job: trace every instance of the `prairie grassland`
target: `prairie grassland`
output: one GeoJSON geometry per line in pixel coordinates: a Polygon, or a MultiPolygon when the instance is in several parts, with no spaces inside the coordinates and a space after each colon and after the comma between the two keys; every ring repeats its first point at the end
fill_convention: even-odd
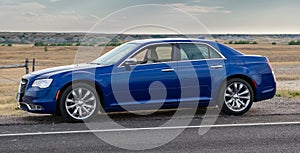
{"type": "Polygon", "coordinates": [[[300,91],[287,90],[283,90],[279,89],[281,90],[277,90],[276,95],[278,97],[282,97],[293,98],[299,100],[300,100],[300,91]]]}
{"type": "MultiPolygon", "coordinates": [[[[0,65],[4,65],[24,63],[24,58],[36,58],[36,70],[39,70],[51,67],[91,61],[102,54],[112,49],[112,47],[105,48],[101,47],[77,47],[73,46],[67,47],[55,47],[49,46],[46,52],[43,47],[34,47],[31,45],[12,45],[14,47],[0,46],[0,65]]],[[[257,45],[232,45],[230,46],[241,51],[246,54],[254,54],[267,56],[270,60],[278,80],[300,80],[300,46],[274,45],[259,44],[257,45]]],[[[19,68],[17,69],[0,69],[0,115],[20,115],[23,113],[15,109],[18,105],[15,99],[18,88],[18,85],[21,78],[25,73],[25,68],[19,68]]]]}

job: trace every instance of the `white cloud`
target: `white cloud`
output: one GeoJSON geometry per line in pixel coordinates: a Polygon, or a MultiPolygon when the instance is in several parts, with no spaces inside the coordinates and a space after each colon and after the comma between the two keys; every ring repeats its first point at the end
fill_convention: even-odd
{"type": "Polygon", "coordinates": [[[25,16],[38,16],[38,14],[33,12],[27,12],[22,14],[25,16]]]}
{"type": "Polygon", "coordinates": [[[225,13],[223,14],[231,13],[231,11],[229,10],[224,9],[224,7],[216,6],[205,6],[193,5],[189,5],[182,3],[176,3],[172,4],[168,4],[168,5],[176,8],[181,9],[190,13],[198,14],[207,13],[225,13]]]}
{"type": "Polygon", "coordinates": [[[98,20],[102,19],[97,16],[93,14],[90,15],[90,16],[98,20]]]}
{"type": "Polygon", "coordinates": [[[80,15],[74,10],[69,11],[53,12],[49,12],[49,9],[44,5],[40,3],[36,2],[15,2],[11,1],[11,3],[0,3],[0,21],[6,21],[1,23],[0,31],[68,31],[72,31],[72,29],[78,30],[83,29],[88,29],[92,24],[96,23],[96,19],[89,16],[80,15]]]}
{"type": "Polygon", "coordinates": [[[15,10],[19,11],[30,10],[34,10],[39,9],[37,10],[45,9],[46,7],[46,6],[36,2],[27,2],[25,3],[2,3],[2,5],[0,5],[1,12],[4,11],[10,11],[15,10]]]}
{"type": "Polygon", "coordinates": [[[53,3],[61,1],[63,0],[61,0],[50,0],[50,2],[55,2],[53,3]]]}
{"type": "MultiPolygon", "coordinates": [[[[0,5],[0,20],[5,21],[7,21],[3,24],[6,24],[10,22],[14,23],[15,21],[19,21],[23,19],[39,16],[47,7],[46,6],[36,2],[33,2],[13,3],[13,0],[11,3],[7,3],[3,4],[0,5]]],[[[14,26],[13,24],[12,26],[14,26]]]]}
{"type": "Polygon", "coordinates": [[[202,0],[193,0],[193,2],[198,3],[204,1],[202,0]]]}
{"type": "Polygon", "coordinates": [[[71,10],[67,11],[61,11],[61,14],[74,14],[78,13],[74,10],[71,10]]]}

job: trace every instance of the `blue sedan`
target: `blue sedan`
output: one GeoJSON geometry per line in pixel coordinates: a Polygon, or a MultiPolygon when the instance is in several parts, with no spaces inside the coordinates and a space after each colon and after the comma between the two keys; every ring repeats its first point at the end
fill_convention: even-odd
{"type": "Polygon", "coordinates": [[[77,122],[85,120],[89,120],[96,116],[100,110],[107,112],[170,108],[176,108],[180,105],[187,107],[218,105],[223,112],[230,115],[241,115],[247,112],[251,107],[253,102],[260,101],[273,98],[276,91],[276,83],[274,74],[267,58],[262,56],[245,55],[236,50],[219,43],[211,41],[198,39],[170,38],[166,39],[154,39],[138,40],[129,42],[117,47],[90,63],[73,65],[58,67],[37,71],[24,76],[21,80],[17,98],[21,109],[27,111],[35,113],[60,114],[68,121],[72,121],[77,122]]]}

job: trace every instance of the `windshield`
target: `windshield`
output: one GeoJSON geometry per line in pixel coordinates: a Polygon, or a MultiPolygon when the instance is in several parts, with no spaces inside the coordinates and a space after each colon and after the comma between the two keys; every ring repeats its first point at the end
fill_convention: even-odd
{"type": "Polygon", "coordinates": [[[137,47],[138,47],[139,44],[133,43],[127,43],[125,44],[124,44],[115,48],[102,56],[91,62],[93,64],[106,65],[110,65],[114,64],[122,58],[131,51],[137,47]]]}

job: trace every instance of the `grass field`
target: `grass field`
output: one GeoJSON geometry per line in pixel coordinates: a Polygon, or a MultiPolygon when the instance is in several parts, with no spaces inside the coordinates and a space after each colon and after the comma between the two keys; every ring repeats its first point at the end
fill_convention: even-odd
{"type": "MultiPolygon", "coordinates": [[[[36,70],[57,66],[58,66],[91,61],[100,55],[101,51],[106,52],[113,48],[111,47],[107,48],[99,47],[81,47],[71,46],[67,47],[49,46],[46,52],[43,47],[34,47],[31,45],[12,45],[14,47],[0,46],[0,65],[5,65],[23,63],[25,58],[36,58],[36,64],[37,62],[36,70]]],[[[253,54],[267,56],[270,60],[278,81],[279,80],[300,80],[300,46],[276,45],[257,44],[255,45],[231,45],[231,47],[235,48],[246,54],[253,54]]],[[[25,73],[25,68],[19,68],[17,69],[0,69],[0,115],[22,115],[21,111],[15,109],[18,105],[15,99],[20,79],[25,73]]],[[[290,94],[283,91],[280,95],[284,96],[290,94]]]]}
{"type": "Polygon", "coordinates": [[[283,97],[292,98],[300,100],[300,91],[286,90],[278,89],[280,90],[277,90],[276,96],[279,97],[283,97]]]}

